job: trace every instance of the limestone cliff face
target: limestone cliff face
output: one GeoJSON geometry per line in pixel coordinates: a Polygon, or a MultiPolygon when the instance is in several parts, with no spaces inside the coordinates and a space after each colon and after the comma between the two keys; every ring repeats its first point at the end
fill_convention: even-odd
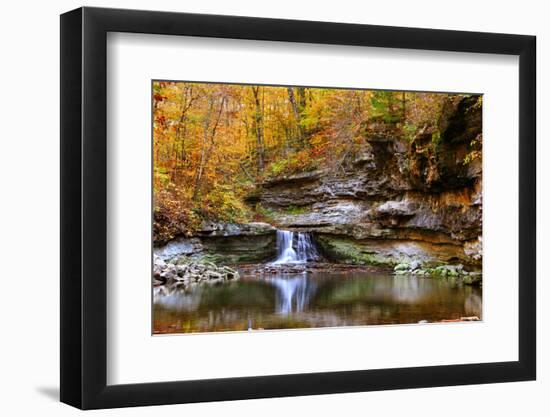
{"type": "Polygon", "coordinates": [[[259,203],[274,212],[274,222],[279,227],[313,232],[317,241],[328,258],[339,261],[388,264],[419,259],[428,264],[458,262],[481,267],[482,203],[481,158],[469,159],[472,150],[480,152],[482,125],[481,107],[477,105],[477,97],[457,97],[445,104],[437,128],[421,129],[412,140],[391,132],[373,134],[365,133],[367,142],[366,150],[343,170],[310,172],[264,182],[247,200],[253,204],[259,203]]]}

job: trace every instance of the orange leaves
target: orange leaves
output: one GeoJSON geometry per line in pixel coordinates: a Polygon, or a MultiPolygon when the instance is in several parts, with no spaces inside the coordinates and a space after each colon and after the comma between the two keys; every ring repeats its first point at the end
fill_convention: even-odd
{"type": "Polygon", "coordinates": [[[166,125],[166,117],[163,115],[159,115],[161,116],[155,116],[155,122],[158,126],[162,127],[166,125]]]}
{"type": "Polygon", "coordinates": [[[160,95],[162,94],[156,93],[153,96],[154,100],[157,102],[161,102],[165,100],[166,98],[167,97],[160,95]]]}
{"type": "Polygon", "coordinates": [[[434,124],[446,94],[389,92],[295,87],[285,87],[173,82],[153,82],[153,139],[155,203],[155,217],[161,239],[193,228],[200,219],[206,218],[241,221],[251,214],[242,198],[266,178],[317,169],[339,169],[358,152],[368,145],[367,136],[376,133],[377,126],[385,133],[389,127],[382,117],[375,124],[376,115],[382,114],[393,123],[394,133],[413,136],[418,128],[428,121],[434,124]],[[404,126],[412,131],[405,132],[404,126]]]}

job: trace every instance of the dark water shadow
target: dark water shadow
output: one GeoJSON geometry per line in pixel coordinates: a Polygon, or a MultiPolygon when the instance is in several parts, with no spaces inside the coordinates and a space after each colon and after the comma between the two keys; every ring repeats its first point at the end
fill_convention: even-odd
{"type": "Polygon", "coordinates": [[[48,387],[38,387],[37,386],[36,391],[51,400],[58,402],[60,397],[60,391],[59,387],[55,386],[50,386],[48,387]]]}

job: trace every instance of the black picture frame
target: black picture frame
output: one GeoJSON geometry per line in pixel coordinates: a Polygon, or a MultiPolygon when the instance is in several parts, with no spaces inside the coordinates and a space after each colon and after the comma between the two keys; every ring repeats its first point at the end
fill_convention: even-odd
{"type": "Polygon", "coordinates": [[[531,36],[273,19],[95,8],[84,7],[61,15],[61,348],[61,401],[81,409],[90,409],[335,393],[533,380],[536,376],[536,164],[535,126],[536,90],[536,38],[531,36]],[[519,56],[519,284],[519,361],[507,362],[265,376],[107,386],[107,179],[106,42],[108,32],[120,32],[328,44],[514,55],[519,56]]]}

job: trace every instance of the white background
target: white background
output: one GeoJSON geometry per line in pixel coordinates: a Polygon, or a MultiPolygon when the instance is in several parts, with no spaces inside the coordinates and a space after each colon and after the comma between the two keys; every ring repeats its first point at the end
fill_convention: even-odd
{"type": "Polygon", "coordinates": [[[116,384],[295,373],[508,361],[517,361],[517,321],[518,197],[518,57],[317,45],[126,34],[111,34],[108,38],[108,243],[108,384],[116,384]],[[150,280],[151,147],[150,100],[151,78],[235,82],[246,82],[344,87],[348,86],[433,91],[480,92],[484,94],[483,128],[484,138],[483,178],[484,248],[483,323],[464,323],[453,325],[379,326],[245,333],[241,332],[151,337],[150,280]],[[158,352],[192,352],[193,360],[175,360],[166,365],[158,363],[158,352]],[[292,66],[280,64],[292,61],[292,66]]]}
{"type": "MultiPolygon", "coordinates": [[[[4,295],[0,304],[3,333],[0,360],[2,401],[0,407],[5,415],[73,415],[77,411],[56,402],[58,387],[58,306],[59,240],[58,139],[59,41],[58,13],[82,5],[72,1],[60,1],[55,4],[36,2],[9,3],[2,9],[2,103],[2,149],[0,162],[3,202],[0,215],[3,261],[4,295]]],[[[437,1],[410,2],[397,0],[387,3],[296,1],[263,2],[234,0],[230,2],[204,0],[200,2],[156,1],[135,1],[88,1],[88,5],[260,16],[410,26],[536,34],[538,38],[538,46],[539,194],[539,259],[543,260],[550,249],[550,222],[541,214],[550,210],[548,190],[542,190],[550,177],[550,170],[543,157],[550,149],[541,138],[549,134],[541,119],[548,107],[544,99],[550,95],[549,84],[539,77],[548,68],[550,31],[545,18],[549,12],[542,10],[543,2],[525,1],[520,3],[465,1],[446,6],[437,1]]],[[[550,295],[543,269],[539,267],[538,323],[539,337],[539,378],[536,382],[308,397],[104,411],[93,413],[101,415],[211,415],[238,416],[315,414],[320,415],[382,413],[392,415],[452,416],[477,415],[547,415],[550,408],[545,394],[550,388],[550,367],[546,358],[550,342],[549,307],[541,302],[550,295]]]]}

